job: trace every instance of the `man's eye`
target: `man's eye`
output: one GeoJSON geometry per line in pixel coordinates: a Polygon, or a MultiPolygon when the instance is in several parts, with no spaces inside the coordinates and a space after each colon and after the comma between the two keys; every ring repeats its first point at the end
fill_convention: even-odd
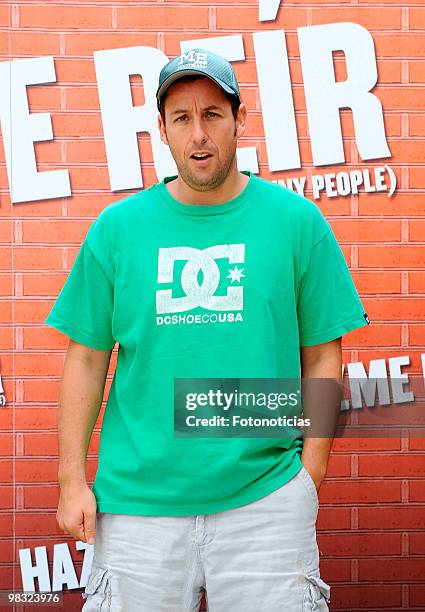
{"type": "Polygon", "coordinates": [[[217,116],[217,113],[210,111],[209,110],[207,114],[209,115],[216,116],[217,116]]]}
{"type": "Polygon", "coordinates": [[[179,120],[184,119],[188,116],[186,115],[182,115],[178,117],[177,117],[176,121],[181,121],[179,120]]]}

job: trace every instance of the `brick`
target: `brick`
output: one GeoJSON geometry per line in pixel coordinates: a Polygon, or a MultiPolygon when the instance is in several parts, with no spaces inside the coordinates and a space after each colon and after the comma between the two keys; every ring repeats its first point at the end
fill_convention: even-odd
{"type": "MultiPolygon", "coordinates": [[[[411,480],[409,483],[409,500],[413,502],[425,502],[425,482],[422,478],[422,480],[411,480]]],[[[418,469],[415,475],[423,477],[423,471],[424,455],[421,455],[422,470],[418,469]]]]}
{"type": "Polygon", "coordinates": [[[423,57],[424,49],[424,44],[423,35],[410,32],[398,33],[390,33],[392,34],[382,33],[384,34],[377,33],[373,36],[375,45],[375,49],[377,57],[403,57],[401,58],[412,56],[423,57]]]}
{"type": "Polygon", "coordinates": [[[391,151],[394,159],[402,159],[404,163],[421,163],[425,161],[425,140],[412,140],[410,141],[395,141],[391,143],[391,151]]]}
{"type": "Polygon", "coordinates": [[[421,531],[421,532],[408,532],[409,549],[409,553],[412,557],[412,555],[423,555],[425,548],[425,532],[421,531]]]}
{"type": "Polygon", "coordinates": [[[2,590],[11,591],[15,589],[16,582],[15,578],[17,572],[15,570],[15,576],[14,575],[14,571],[13,567],[2,566],[1,581],[1,586],[2,590]]]}
{"type": "Polygon", "coordinates": [[[318,538],[319,547],[321,552],[324,556],[341,557],[347,557],[351,559],[355,559],[362,557],[388,555],[401,555],[401,534],[392,533],[348,532],[343,533],[337,533],[321,534],[318,538]]]}
{"type": "Polygon", "coordinates": [[[10,29],[8,35],[10,42],[10,49],[11,55],[14,59],[27,56],[34,58],[47,55],[58,55],[60,52],[60,33],[52,33],[48,31],[27,31],[10,29]]]}
{"type": "MultiPolygon", "coordinates": [[[[406,111],[410,110],[415,111],[423,111],[425,108],[425,103],[422,89],[413,87],[408,87],[404,86],[403,89],[393,87],[389,87],[384,89],[378,85],[374,90],[374,92],[380,100],[386,112],[393,110],[402,110],[406,111]]],[[[411,144],[404,141],[404,145],[411,144]]]]}
{"type": "MultiPolygon", "coordinates": [[[[13,426],[14,411],[10,405],[5,405],[7,406],[2,407],[0,411],[0,430],[4,431],[7,430],[12,430],[13,426]]],[[[4,386],[4,380],[3,383],[4,386]]]]}
{"type": "Polygon", "coordinates": [[[38,482],[43,483],[47,481],[53,482],[57,482],[58,461],[50,457],[48,462],[44,459],[31,459],[18,457],[16,461],[16,480],[17,484],[34,483],[38,482]]]}
{"type": "MultiPolygon", "coordinates": [[[[9,564],[9,567],[13,562],[14,558],[13,557],[13,553],[14,543],[12,537],[2,541],[0,549],[0,563],[5,564],[9,564]]],[[[3,568],[5,566],[2,566],[2,570],[3,568]]],[[[3,493],[3,491],[0,492],[3,493]]],[[[3,589],[3,584],[2,587],[3,589]]]]}
{"type": "Polygon", "coordinates": [[[26,244],[35,243],[42,243],[65,244],[74,243],[81,245],[87,233],[91,221],[83,219],[77,220],[67,218],[60,220],[27,220],[22,222],[22,234],[23,240],[26,244]]]}
{"type": "Polygon", "coordinates": [[[24,487],[24,507],[29,510],[42,509],[53,509],[57,508],[59,501],[59,484],[54,485],[38,486],[32,486],[28,485],[24,487]]]}
{"type": "Polygon", "coordinates": [[[409,77],[409,83],[423,83],[425,80],[425,62],[421,61],[413,60],[408,61],[409,77]]]}
{"type": "Polygon", "coordinates": [[[335,455],[331,454],[329,458],[328,467],[326,476],[330,478],[337,477],[349,476],[351,472],[351,458],[348,456],[335,455]]]}
{"type": "Polygon", "coordinates": [[[406,319],[417,320],[422,320],[421,311],[421,300],[412,297],[400,298],[391,297],[387,299],[377,298],[379,299],[363,298],[362,302],[369,317],[373,321],[398,321],[405,322],[406,319]]]}
{"type": "Polygon", "coordinates": [[[103,136],[101,117],[98,113],[82,113],[63,112],[58,114],[52,114],[52,123],[54,132],[57,137],[66,136],[67,138],[72,137],[99,137],[103,136]]]}
{"type": "MultiPolygon", "coordinates": [[[[234,30],[238,32],[258,30],[258,7],[247,7],[234,5],[230,11],[228,7],[222,7],[218,6],[216,10],[216,21],[217,29],[224,32],[228,30],[234,30]]],[[[274,30],[279,29],[292,30],[307,25],[307,10],[289,6],[278,12],[276,20],[261,22],[261,31],[269,29],[274,30]]]]}
{"type": "Polygon", "coordinates": [[[10,25],[10,8],[8,5],[4,4],[0,6],[0,23],[1,27],[6,27],[10,25]]]}
{"type": "Polygon", "coordinates": [[[0,349],[5,352],[8,351],[12,352],[14,347],[13,342],[13,330],[11,326],[6,326],[2,328],[0,326],[0,349]]]}
{"type": "Polygon", "coordinates": [[[409,325],[409,346],[423,346],[425,343],[425,325],[409,325]]]}
{"type": "Polygon", "coordinates": [[[425,28],[425,10],[422,8],[415,8],[409,8],[409,28],[412,32],[416,30],[423,31],[425,28]]]}
{"type": "Polygon", "coordinates": [[[14,219],[33,218],[39,218],[51,216],[61,216],[62,201],[66,201],[69,198],[54,198],[47,200],[35,200],[28,203],[20,203],[14,204],[14,219]]]}
{"type": "Polygon", "coordinates": [[[104,32],[95,32],[80,31],[77,33],[70,32],[65,34],[65,48],[67,57],[76,56],[80,57],[85,56],[91,59],[94,51],[107,50],[139,46],[157,47],[157,37],[156,32],[146,32],[142,31],[132,32],[126,32],[108,30],[104,32]]]}
{"type": "MultiPolygon", "coordinates": [[[[163,6],[150,6],[148,9],[143,6],[134,6],[130,8],[122,7],[118,7],[117,12],[117,25],[119,29],[129,29],[162,31],[170,29],[179,31],[186,29],[188,22],[188,16],[187,7],[183,6],[176,7],[169,5],[165,11],[163,6]]],[[[190,8],[190,21],[191,27],[199,29],[208,29],[208,7],[195,7],[193,4],[190,8]]]]}
{"type": "MultiPolygon", "coordinates": [[[[64,271],[63,273],[44,274],[42,283],[40,283],[40,279],[37,274],[25,273],[23,275],[23,295],[28,297],[43,296],[56,297],[62,288],[68,276],[68,272],[64,271]]],[[[24,330],[24,337],[29,330],[26,328],[24,330]]]]}
{"type": "Polygon", "coordinates": [[[6,298],[7,299],[4,299],[0,300],[0,324],[11,324],[13,316],[12,315],[12,302],[6,298]]]}
{"type": "Polygon", "coordinates": [[[378,267],[392,268],[421,267],[425,267],[425,251],[422,246],[416,246],[404,245],[400,246],[392,245],[376,245],[372,246],[361,245],[359,248],[359,267],[363,268],[378,267]]]}
{"type": "Polygon", "coordinates": [[[117,193],[110,192],[105,194],[99,193],[94,194],[86,193],[74,193],[67,203],[68,213],[69,217],[80,216],[90,217],[93,221],[107,205],[113,202],[124,198],[123,192],[117,193]]]}
{"type": "Polygon", "coordinates": [[[73,185],[75,190],[96,190],[100,189],[105,190],[109,189],[109,176],[106,163],[104,167],[94,167],[96,166],[87,167],[81,166],[73,168],[72,177],[73,185]]]}
{"type": "Polygon", "coordinates": [[[400,439],[390,438],[375,438],[371,439],[365,438],[335,438],[332,447],[332,453],[336,452],[363,453],[377,453],[381,451],[394,450],[400,450],[401,442],[400,444],[400,439]]]}
{"type": "Polygon", "coordinates": [[[19,7],[19,22],[20,28],[29,28],[58,29],[62,32],[66,30],[75,29],[106,29],[112,27],[112,7],[92,6],[62,5],[21,5],[19,7]]]}
{"type": "MultiPolygon", "coordinates": [[[[22,385],[24,399],[29,400],[30,398],[32,402],[53,402],[57,403],[59,395],[59,379],[55,380],[48,380],[40,379],[28,380],[24,379],[22,385]]],[[[67,336],[61,335],[66,339],[67,336]]],[[[59,331],[55,333],[59,335],[59,331]]]]}
{"type": "Polygon", "coordinates": [[[93,58],[82,58],[76,59],[72,57],[60,57],[55,60],[55,65],[57,82],[61,84],[61,86],[70,86],[74,87],[80,83],[97,86],[96,76],[93,58]]]}
{"type": "Polygon", "coordinates": [[[12,224],[10,220],[8,219],[4,219],[0,220],[0,243],[2,246],[5,244],[11,243],[12,237],[12,224]]]}
{"type": "Polygon", "coordinates": [[[13,278],[11,273],[7,272],[3,272],[1,273],[0,274],[0,295],[4,297],[8,297],[10,298],[12,294],[12,282],[13,278]]]}
{"type": "Polygon", "coordinates": [[[324,577],[327,582],[333,585],[336,583],[349,581],[351,577],[351,562],[347,559],[335,558],[337,559],[322,558],[320,564],[320,572],[322,577],[324,577]]]}
{"type": "Polygon", "coordinates": [[[412,242],[425,242],[425,220],[410,220],[409,223],[409,241],[412,242]]]}
{"type": "MultiPolygon", "coordinates": [[[[65,89],[65,106],[68,111],[100,111],[99,93],[97,87],[89,86],[77,88],[70,86],[65,89]]],[[[74,140],[66,143],[67,145],[74,144],[74,140]]],[[[86,146],[92,143],[86,142],[86,146]]]]}
{"type": "Polygon", "coordinates": [[[0,514],[0,536],[10,536],[13,532],[13,517],[11,513],[6,513],[8,514],[0,514]]]}
{"type": "Polygon", "coordinates": [[[62,533],[58,525],[55,516],[56,512],[54,508],[49,512],[29,512],[25,511],[17,512],[15,516],[16,534],[17,537],[32,536],[46,536],[50,537],[53,535],[60,536],[62,533]]]}
{"type": "Polygon", "coordinates": [[[425,585],[419,584],[421,585],[409,585],[409,602],[411,606],[418,606],[425,607],[425,585]]]}
{"type": "MultiPolygon", "coordinates": [[[[399,453],[392,455],[390,454],[369,456],[365,455],[359,456],[358,461],[359,462],[358,469],[359,476],[406,476],[418,476],[423,474],[424,455],[410,453],[406,455],[399,453]]],[[[385,483],[389,485],[394,481],[385,480],[385,483]]]]}
{"type": "Polygon", "coordinates": [[[349,529],[351,525],[350,508],[334,507],[320,507],[317,522],[317,527],[318,531],[327,530],[325,531],[331,530],[332,531],[336,530],[349,529]]]}
{"type": "Polygon", "coordinates": [[[407,506],[406,504],[394,505],[389,504],[385,507],[380,506],[376,507],[360,507],[358,511],[359,515],[359,529],[378,529],[382,530],[387,529],[422,529],[423,525],[424,507],[407,506]]]}
{"type": "Polygon", "coordinates": [[[12,432],[0,432],[0,457],[7,457],[12,455],[14,451],[13,436],[12,432]]]}
{"type": "Polygon", "coordinates": [[[37,142],[34,146],[39,171],[62,169],[67,169],[61,161],[61,143],[58,141],[51,141],[37,142]]]}
{"type": "MultiPolygon", "coordinates": [[[[326,479],[322,484],[319,493],[321,503],[337,503],[360,504],[396,502],[401,501],[401,486],[400,481],[393,481],[365,480],[348,478],[344,481],[330,480],[326,479]]],[[[370,457],[372,461],[376,459],[377,455],[375,454],[370,457]]]]}
{"type": "MultiPolygon", "coordinates": [[[[66,158],[69,163],[77,163],[86,162],[91,164],[96,163],[106,164],[106,156],[105,145],[103,141],[99,139],[100,140],[80,141],[81,140],[70,141],[66,143],[66,158]]],[[[142,163],[153,161],[151,149],[150,147],[146,147],[146,154],[142,154],[140,155],[142,163]]]]}
{"type": "Polygon", "coordinates": [[[415,189],[425,189],[425,178],[424,173],[422,167],[411,167],[409,170],[409,187],[415,189]]]}
{"type": "Polygon", "coordinates": [[[5,271],[10,271],[11,267],[12,257],[12,248],[8,246],[2,246],[1,248],[0,269],[0,270],[5,271]]]}
{"type": "MultiPolygon", "coordinates": [[[[351,270],[351,275],[355,285],[360,295],[365,294],[401,294],[401,272],[397,271],[388,271],[384,274],[377,271],[368,271],[351,270]]],[[[395,327],[393,328],[385,326],[385,334],[388,338],[390,344],[392,337],[393,341],[399,341],[399,328],[395,327]]],[[[383,329],[375,326],[374,330],[370,329],[368,333],[372,333],[377,330],[383,337],[383,329]]]]}
{"type": "Polygon", "coordinates": [[[358,194],[358,206],[360,215],[385,215],[385,217],[389,217],[393,215],[398,216],[402,215],[407,217],[422,216],[423,212],[423,196],[419,193],[406,193],[396,193],[390,198],[385,194],[374,193],[372,198],[370,194],[364,193],[358,194]]]}
{"type": "MultiPolygon", "coordinates": [[[[421,113],[419,114],[411,114],[409,117],[409,136],[425,136],[425,113],[421,113]]],[[[425,77],[425,72],[423,76],[425,77]]]]}
{"type": "Polygon", "coordinates": [[[53,248],[47,249],[44,247],[40,247],[34,246],[28,247],[24,245],[15,245],[14,250],[14,265],[15,271],[34,270],[56,270],[62,268],[62,257],[63,249],[59,248],[53,248]]]}
{"type": "Polygon", "coordinates": [[[52,304],[49,305],[45,300],[31,300],[27,299],[23,300],[16,299],[14,303],[14,307],[15,323],[18,324],[34,323],[39,324],[44,324],[44,321],[50,311],[52,304]]]}
{"type": "Polygon", "coordinates": [[[339,243],[348,243],[355,244],[359,242],[375,242],[380,231],[384,232],[386,240],[391,241],[400,241],[401,237],[401,225],[399,220],[371,220],[345,219],[340,221],[334,220],[330,221],[331,226],[339,243]]]}
{"type": "MultiPolygon", "coordinates": [[[[14,489],[13,484],[7,485],[2,484],[0,487],[0,493],[2,502],[1,503],[2,510],[9,510],[13,509],[14,505],[14,489]]],[[[2,553],[0,552],[0,557],[2,553]]],[[[1,552],[1,548],[0,546],[0,550],[1,552]]]]}
{"type": "Polygon", "coordinates": [[[397,584],[393,585],[388,583],[375,585],[366,585],[355,582],[348,585],[335,585],[333,589],[332,596],[333,608],[336,610],[359,610],[371,608],[375,610],[381,610],[388,612],[391,608],[395,609],[401,607],[401,585],[397,584]]]}
{"type": "Polygon", "coordinates": [[[57,428],[57,408],[44,408],[44,407],[36,405],[30,408],[16,408],[15,421],[16,430],[20,432],[53,428],[57,428]]]}
{"type": "Polygon", "coordinates": [[[394,30],[401,29],[401,8],[386,8],[384,11],[379,7],[370,8],[358,7],[346,7],[342,10],[328,7],[322,8],[312,9],[312,18],[311,25],[315,25],[333,23],[337,23],[341,21],[354,22],[366,28],[372,32],[378,32],[384,30],[394,30]]]}
{"type": "Polygon", "coordinates": [[[58,443],[58,438],[57,433],[43,432],[44,433],[30,432],[24,434],[24,456],[58,456],[59,452],[58,443]]]}
{"type": "Polygon", "coordinates": [[[403,559],[391,559],[390,564],[387,559],[378,559],[359,559],[359,576],[360,580],[393,582],[404,581],[422,581],[423,575],[424,560],[411,558],[403,559]]]}
{"type": "Polygon", "coordinates": [[[411,431],[410,435],[409,444],[409,450],[425,450],[425,429],[418,428],[417,430],[411,431]]]}

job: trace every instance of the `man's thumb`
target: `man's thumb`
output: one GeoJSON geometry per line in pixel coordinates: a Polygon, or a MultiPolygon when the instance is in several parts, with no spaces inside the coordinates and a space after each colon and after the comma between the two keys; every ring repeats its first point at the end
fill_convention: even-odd
{"type": "Polygon", "coordinates": [[[95,520],[95,515],[87,515],[86,514],[84,527],[86,540],[88,544],[94,544],[95,542],[96,533],[95,520]]]}

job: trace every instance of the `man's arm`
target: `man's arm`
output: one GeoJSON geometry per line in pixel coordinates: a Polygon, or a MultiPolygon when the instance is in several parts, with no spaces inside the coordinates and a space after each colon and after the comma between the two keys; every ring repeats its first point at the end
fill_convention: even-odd
{"type": "MultiPolygon", "coordinates": [[[[314,378],[315,379],[320,378],[333,379],[339,383],[342,383],[342,361],[341,338],[336,339],[323,344],[301,347],[300,351],[301,361],[301,371],[302,379],[314,378]]],[[[312,477],[318,491],[326,474],[329,456],[333,441],[333,437],[327,437],[315,438],[306,436],[304,440],[303,449],[301,459],[304,466],[312,477]]]]}
{"type": "Polygon", "coordinates": [[[112,350],[105,351],[92,349],[70,339],[69,345],[64,364],[61,381],[58,417],[59,451],[59,465],[58,476],[60,487],[60,498],[56,518],[61,529],[78,539],[86,542],[95,535],[96,500],[86,481],[86,457],[91,435],[101,407],[106,379],[112,350]]]}

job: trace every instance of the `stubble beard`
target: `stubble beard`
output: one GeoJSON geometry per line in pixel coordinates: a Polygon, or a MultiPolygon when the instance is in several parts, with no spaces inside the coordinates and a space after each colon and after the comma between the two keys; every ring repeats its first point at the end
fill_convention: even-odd
{"type": "MultiPolygon", "coordinates": [[[[236,155],[236,149],[237,145],[235,138],[234,145],[222,163],[218,163],[218,166],[212,176],[203,178],[201,174],[196,174],[192,172],[189,166],[190,162],[186,163],[182,162],[176,158],[174,158],[180,178],[192,189],[203,192],[212,190],[220,186],[226,179],[230,171],[234,159],[236,155]]],[[[233,134],[236,136],[236,126],[233,134]]]]}
{"type": "Polygon", "coordinates": [[[236,151],[236,148],[234,154],[228,155],[223,163],[219,163],[212,175],[208,175],[203,178],[201,173],[198,174],[191,171],[189,164],[176,164],[178,168],[178,171],[182,180],[193,189],[200,191],[208,191],[219,187],[225,180],[229,174],[236,151]]]}

